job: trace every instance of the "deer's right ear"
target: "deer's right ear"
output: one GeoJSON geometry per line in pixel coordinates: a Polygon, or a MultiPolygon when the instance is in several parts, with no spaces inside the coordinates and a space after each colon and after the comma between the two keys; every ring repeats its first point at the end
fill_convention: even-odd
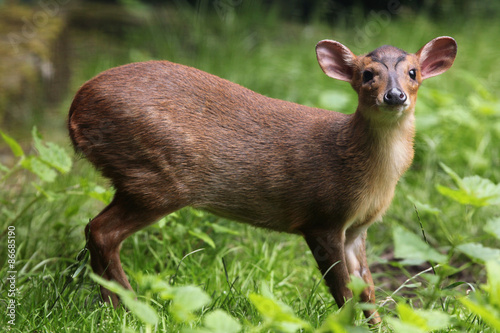
{"type": "Polygon", "coordinates": [[[333,78],[350,82],[353,76],[353,67],[356,56],[345,46],[337,41],[329,40],[321,40],[316,46],[316,53],[319,64],[325,74],[333,78]]]}

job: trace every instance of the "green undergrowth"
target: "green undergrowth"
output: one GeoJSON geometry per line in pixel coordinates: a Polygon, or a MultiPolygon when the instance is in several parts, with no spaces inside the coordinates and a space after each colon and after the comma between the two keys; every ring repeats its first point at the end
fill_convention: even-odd
{"type": "MultiPolygon", "coordinates": [[[[70,330],[80,327],[102,330],[119,329],[123,331],[247,332],[363,332],[369,330],[353,324],[362,324],[361,305],[356,302],[357,296],[338,311],[333,307],[304,243],[296,236],[270,234],[223,220],[196,210],[185,209],[165,217],[147,231],[134,234],[122,250],[123,263],[138,294],[90,273],[87,266],[88,256],[81,238],[83,227],[87,221],[77,218],[82,208],[96,208],[110,202],[113,192],[90,180],[97,175],[67,179],[73,165],[70,155],[57,144],[44,141],[35,127],[32,132],[34,152],[26,153],[16,140],[4,132],[0,133],[18,162],[11,167],[2,166],[1,180],[7,190],[2,193],[2,237],[8,246],[2,257],[2,275],[8,278],[3,281],[2,296],[6,301],[5,321],[13,331],[46,330],[56,327],[70,330]],[[114,309],[100,302],[96,283],[119,294],[125,307],[114,309]],[[12,196],[16,187],[23,185],[17,197],[12,196]],[[75,254],[72,258],[61,254],[75,254]]],[[[499,329],[500,249],[489,244],[487,236],[472,238],[456,238],[445,224],[448,217],[437,208],[410,197],[421,229],[419,233],[399,224],[393,225],[392,244],[396,261],[389,263],[409,277],[378,303],[384,320],[380,330],[419,332],[457,330],[474,327],[499,329]],[[420,216],[433,215],[448,239],[428,239],[420,216]],[[452,279],[455,275],[472,268],[473,264],[486,267],[485,283],[452,279]],[[412,275],[407,268],[422,265],[430,267],[412,275]]],[[[481,176],[461,177],[447,165],[440,165],[451,181],[449,185],[436,185],[437,192],[460,207],[467,207],[464,223],[483,214],[481,210],[500,204],[500,186],[481,176]]],[[[492,215],[484,224],[484,230],[492,239],[500,240],[500,219],[492,215]]],[[[364,283],[354,277],[350,286],[356,296],[365,287],[364,283]]]]}

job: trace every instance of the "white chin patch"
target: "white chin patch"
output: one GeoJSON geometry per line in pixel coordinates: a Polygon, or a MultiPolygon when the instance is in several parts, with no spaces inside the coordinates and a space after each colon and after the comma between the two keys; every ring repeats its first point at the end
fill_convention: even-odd
{"type": "Polygon", "coordinates": [[[411,103],[405,103],[401,105],[388,105],[384,103],[378,106],[383,111],[389,113],[393,113],[393,114],[398,116],[400,115],[409,108],[410,104],[411,103]]]}

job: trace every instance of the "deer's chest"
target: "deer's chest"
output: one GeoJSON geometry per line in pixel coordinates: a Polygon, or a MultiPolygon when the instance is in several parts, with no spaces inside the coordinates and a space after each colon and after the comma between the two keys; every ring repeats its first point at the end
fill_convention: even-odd
{"type": "Polygon", "coordinates": [[[401,144],[392,144],[389,149],[382,151],[378,154],[372,157],[372,162],[367,169],[367,172],[362,177],[361,185],[357,192],[356,198],[352,205],[350,216],[346,225],[346,229],[352,226],[367,226],[380,219],[385,212],[389,207],[394,195],[396,186],[401,176],[410,165],[413,157],[413,148],[400,141],[401,144]]]}

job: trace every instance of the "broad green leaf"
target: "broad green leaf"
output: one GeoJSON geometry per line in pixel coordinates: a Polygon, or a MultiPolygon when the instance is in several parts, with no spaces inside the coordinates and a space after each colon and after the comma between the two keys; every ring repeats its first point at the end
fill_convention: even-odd
{"type": "Polygon", "coordinates": [[[445,312],[438,310],[416,310],[417,314],[426,321],[427,326],[429,331],[441,330],[445,330],[451,323],[451,319],[449,315],[445,312]]]}
{"type": "Polygon", "coordinates": [[[318,331],[318,333],[369,333],[370,331],[365,328],[357,326],[353,326],[353,324],[356,314],[354,307],[354,303],[351,299],[350,301],[346,302],[342,308],[338,311],[328,316],[318,331]]]}
{"type": "Polygon", "coordinates": [[[407,305],[403,303],[399,303],[397,306],[397,310],[401,320],[404,323],[418,328],[424,331],[428,332],[441,329],[444,329],[448,327],[450,323],[450,319],[449,315],[441,311],[435,310],[416,310],[407,305]]]}
{"type": "Polygon", "coordinates": [[[133,273],[133,279],[141,286],[141,290],[148,291],[154,293],[164,293],[168,294],[172,292],[175,288],[169,284],[160,276],[156,275],[144,274],[142,272],[133,273]]]}
{"type": "Polygon", "coordinates": [[[21,165],[26,169],[30,171],[36,175],[42,180],[48,182],[52,182],[56,179],[57,173],[55,170],[35,156],[31,156],[21,161],[21,165]]]}
{"type": "Polygon", "coordinates": [[[235,333],[241,331],[241,326],[236,319],[231,316],[225,312],[219,309],[212,312],[206,315],[204,319],[204,326],[208,328],[211,332],[216,333],[222,332],[227,333],[235,333]]]}
{"type": "Polygon", "coordinates": [[[458,189],[454,189],[441,185],[436,186],[437,190],[443,195],[448,197],[462,204],[466,205],[468,204],[479,207],[490,205],[500,204],[500,185],[495,184],[488,179],[477,176],[466,177],[462,179],[452,170],[442,163],[441,166],[454,181],[458,187],[458,189]]]}
{"type": "Polygon", "coordinates": [[[456,248],[468,256],[472,258],[477,259],[483,262],[491,261],[495,261],[500,262],[500,249],[485,247],[481,244],[477,243],[468,243],[460,245],[456,248]]]}
{"type": "Polygon", "coordinates": [[[439,263],[447,261],[447,257],[432,248],[419,237],[413,233],[399,226],[394,226],[393,231],[394,244],[395,248],[394,251],[395,257],[406,259],[413,262],[422,263],[426,261],[431,261],[439,263]]]}
{"type": "Polygon", "coordinates": [[[493,235],[498,239],[500,240],[500,217],[498,217],[493,219],[492,219],[487,222],[484,229],[489,233],[493,235]]]}
{"type": "Polygon", "coordinates": [[[24,156],[24,153],[22,148],[16,140],[4,133],[5,132],[0,131],[0,135],[1,135],[3,139],[7,144],[9,146],[15,157],[20,157],[24,156]]]}
{"type": "Polygon", "coordinates": [[[190,311],[195,311],[200,309],[204,306],[210,303],[211,299],[209,295],[204,291],[200,288],[195,286],[183,286],[181,287],[177,287],[175,291],[175,295],[174,302],[181,304],[184,308],[190,311]]]}
{"type": "Polygon", "coordinates": [[[387,318],[386,321],[394,328],[393,332],[400,333],[428,333],[430,332],[420,328],[409,323],[404,322],[395,318],[387,318]]]}
{"type": "Polygon", "coordinates": [[[271,298],[253,293],[249,295],[249,299],[263,318],[272,326],[284,332],[295,332],[301,328],[309,328],[310,326],[308,323],[295,316],[292,310],[286,305],[271,298]]]}
{"type": "Polygon", "coordinates": [[[113,191],[110,189],[105,189],[104,187],[97,185],[94,186],[90,188],[91,189],[86,190],[86,194],[90,197],[98,200],[106,204],[110,203],[113,196],[113,191]]]}
{"type": "Polygon", "coordinates": [[[130,290],[124,288],[116,282],[107,280],[91,272],[90,277],[95,281],[107,289],[116,294],[119,295],[121,300],[128,310],[134,314],[139,320],[147,324],[154,325],[159,321],[158,313],[148,304],[138,300],[135,298],[135,294],[130,290]]]}
{"type": "Polygon", "coordinates": [[[477,176],[472,176],[470,177],[464,177],[463,182],[465,189],[472,195],[470,196],[475,196],[480,199],[487,199],[489,205],[496,204],[500,204],[500,187],[498,184],[494,184],[491,180],[477,176]]]}
{"type": "Polygon", "coordinates": [[[269,298],[258,294],[253,293],[249,295],[249,299],[263,317],[274,319],[277,318],[289,320],[294,321],[295,317],[290,308],[283,305],[278,304],[275,300],[269,298]]]}
{"type": "Polygon", "coordinates": [[[42,159],[55,168],[60,172],[64,174],[70,171],[72,166],[72,160],[69,154],[61,147],[51,142],[46,142],[47,150],[47,155],[42,159]]]}
{"type": "Polygon", "coordinates": [[[35,147],[39,153],[40,159],[63,174],[69,172],[71,168],[72,164],[72,160],[66,151],[57,145],[53,143],[49,142],[43,143],[40,134],[34,126],[32,133],[33,138],[35,147]]]}
{"type": "Polygon", "coordinates": [[[133,313],[139,320],[147,324],[155,325],[159,322],[159,317],[157,311],[150,305],[144,302],[134,299],[127,298],[125,299],[122,298],[122,300],[129,311],[133,313]]]}
{"type": "Polygon", "coordinates": [[[211,299],[209,295],[200,288],[193,286],[182,286],[173,288],[165,292],[160,293],[160,297],[164,299],[171,299],[170,311],[172,312],[177,321],[188,322],[195,318],[192,312],[200,309],[204,306],[210,303],[211,299]]]}
{"type": "Polygon", "coordinates": [[[357,276],[353,275],[350,276],[351,279],[347,286],[350,290],[351,289],[355,298],[360,295],[367,286],[368,286],[365,281],[361,278],[357,276]]]}
{"type": "Polygon", "coordinates": [[[423,212],[435,215],[441,213],[441,210],[428,204],[420,202],[413,197],[409,195],[407,197],[416,207],[419,212],[423,212]]]}
{"type": "Polygon", "coordinates": [[[444,195],[463,205],[472,205],[477,207],[481,207],[489,205],[489,201],[495,197],[477,197],[476,195],[469,193],[465,190],[462,189],[456,190],[440,185],[437,185],[436,188],[440,194],[444,195]]]}
{"type": "Polygon", "coordinates": [[[400,318],[403,322],[410,324],[419,328],[423,330],[428,330],[427,324],[426,320],[416,313],[417,312],[407,305],[403,303],[399,303],[397,306],[397,310],[400,318]]]}
{"type": "Polygon", "coordinates": [[[193,230],[189,230],[189,234],[190,234],[202,240],[206,243],[213,248],[215,248],[215,244],[214,242],[209,235],[208,235],[197,228],[193,230]]]}

